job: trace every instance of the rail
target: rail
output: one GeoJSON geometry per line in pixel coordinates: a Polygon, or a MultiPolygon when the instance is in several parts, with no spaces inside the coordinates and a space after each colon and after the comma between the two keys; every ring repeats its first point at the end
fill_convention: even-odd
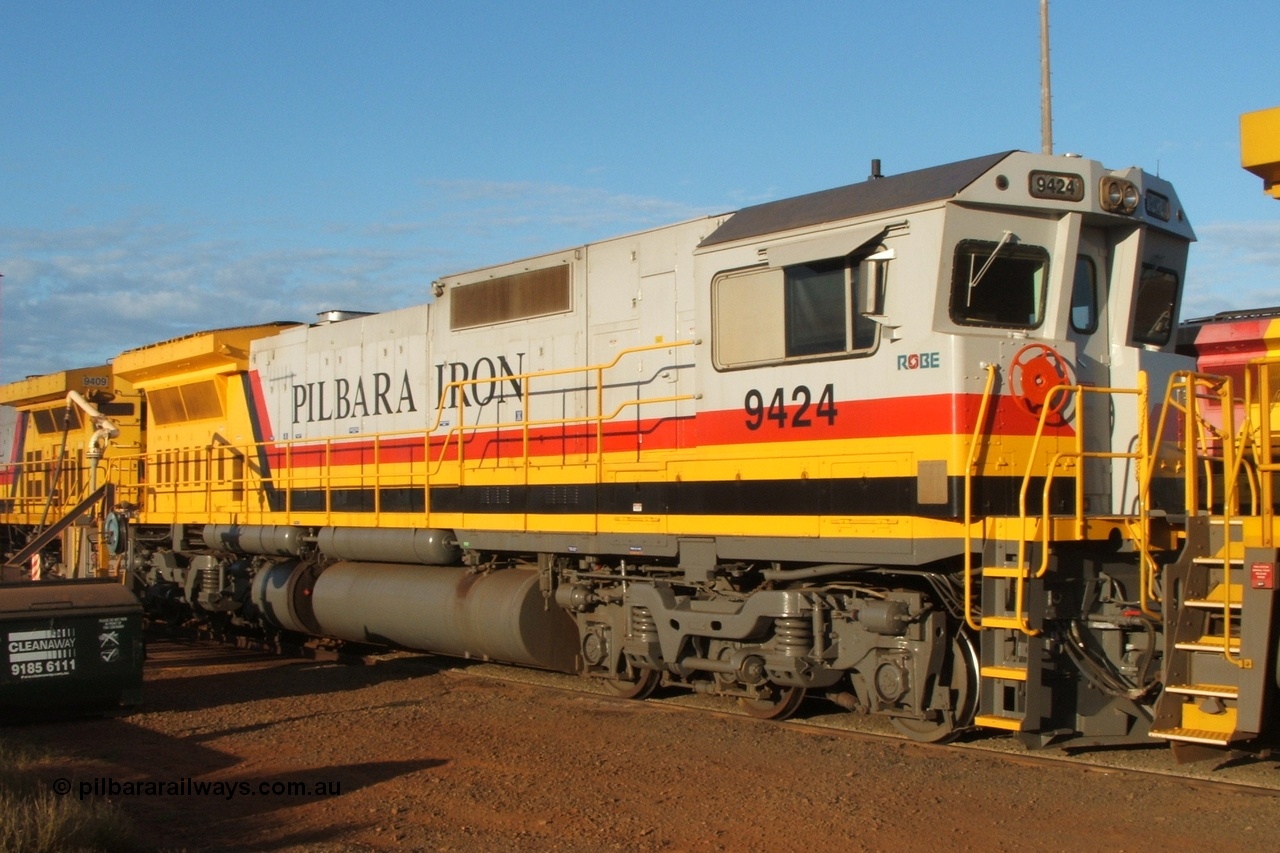
{"type": "MultiPolygon", "coordinates": [[[[521,432],[521,461],[526,471],[529,463],[530,430],[535,428],[580,425],[594,425],[595,466],[598,480],[603,468],[604,424],[614,420],[625,410],[645,405],[687,401],[694,398],[693,394],[668,395],[625,401],[615,406],[608,414],[604,413],[605,372],[617,366],[627,356],[653,351],[673,349],[694,345],[694,340],[664,342],[623,349],[609,362],[588,366],[528,372],[503,376],[503,381],[518,382],[521,389],[521,416],[518,420],[466,426],[467,388],[493,382],[490,377],[452,381],[441,389],[434,423],[427,431],[432,434],[442,427],[447,409],[445,399],[458,401],[458,424],[450,427],[440,447],[434,475],[440,474],[446,461],[449,444],[456,437],[458,467],[461,473],[465,462],[465,436],[468,431],[474,433],[480,430],[499,432],[503,430],[519,428],[521,432]],[[530,417],[534,380],[591,374],[596,413],[570,417],[534,419],[530,417]]],[[[538,392],[544,394],[570,394],[583,388],[571,388],[538,392]]]]}
{"type": "MultiPolygon", "coordinates": [[[[1232,653],[1232,609],[1235,604],[1231,595],[1230,567],[1234,558],[1230,536],[1232,514],[1240,509],[1239,489],[1242,472],[1247,473],[1252,493],[1251,516],[1257,520],[1257,540],[1251,543],[1244,534],[1241,549],[1251,546],[1273,549],[1275,541],[1275,478],[1280,469],[1273,456],[1275,443],[1271,419],[1272,407],[1280,403],[1280,389],[1273,371],[1280,363],[1278,357],[1265,357],[1248,361],[1244,375],[1243,417],[1239,433],[1233,429],[1236,401],[1231,392],[1231,378],[1222,379],[1220,399],[1223,439],[1222,448],[1223,486],[1222,517],[1224,539],[1221,555],[1223,566],[1222,598],[1223,658],[1241,670],[1251,668],[1252,660],[1232,653]],[[1258,421],[1256,430],[1253,425],[1255,413],[1258,421]],[[1251,445],[1253,458],[1249,458],[1251,445]]],[[[1212,491],[1208,501],[1212,510],[1212,491]]]]}
{"type": "MultiPolygon", "coordinates": [[[[1086,461],[1123,459],[1133,462],[1137,483],[1144,483],[1149,466],[1147,406],[1148,394],[1146,373],[1139,372],[1137,389],[1076,385],[1058,385],[1048,390],[1028,455],[1028,463],[1019,492],[1019,528],[1023,533],[1018,538],[1017,564],[1021,569],[1014,578],[1014,613],[1018,614],[1021,631],[1031,637],[1040,632],[1030,626],[1026,613],[1026,581],[1044,577],[1049,570],[1053,539],[1060,529],[1054,522],[1052,491],[1061,471],[1074,471],[1074,497],[1071,518],[1074,540],[1086,538],[1088,522],[1085,501],[1086,461]],[[1133,451],[1097,450],[1085,449],[1089,427],[1084,399],[1088,395],[1135,397],[1139,414],[1137,443],[1133,451]],[[1044,468],[1038,527],[1041,547],[1039,563],[1032,571],[1028,548],[1032,541],[1026,534],[1030,520],[1028,507],[1032,484],[1040,472],[1040,450],[1052,413],[1065,410],[1069,405],[1075,412],[1074,448],[1055,451],[1044,468]]],[[[1150,526],[1149,505],[1144,492],[1131,527],[1140,551],[1140,609],[1149,617],[1159,619],[1161,614],[1148,606],[1153,602],[1148,565],[1155,566],[1148,547],[1150,526]]]]}
{"type": "Polygon", "coordinates": [[[1240,455],[1244,457],[1251,442],[1254,448],[1253,470],[1257,472],[1257,497],[1254,510],[1260,519],[1259,547],[1270,549],[1276,547],[1276,480],[1280,472],[1280,461],[1276,457],[1277,437],[1272,417],[1274,408],[1280,407],[1280,357],[1273,356],[1251,360],[1247,366],[1245,376],[1245,420],[1240,433],[1242,446],[1240,455]],[[1251,427],[1255,410],[1258,421],[1256,431],[1251,427]]]}
{"type": "MultiPolygon", "coordinates": [[[[132,465],[143,472],[133,485],[122,482],[117,498],[150,514],[149,521],[177,523],[188,517],[232,517],[245,523],[281,513],[316,521],[316,513],[328,523],[335,514],[359,513],[362,524],[377,525],[386,513],[422,513],[429,506],[428,493],[433,486],[461,486],[470,470],[486,464],[487,457],[469,455],[470,436],[489,433],[500,450],[502,433],[520,430],[519,452],[495,457],[495,464],[527,482],[540,457],[535,451],[538,430],[583,427],[586,432],[565,442],[581,440],[586,447],[583,463],[594,468],[598,482],[605,472],[606,425],[646,406],[673,404],[694,399],[694,394],[656,394],[640,397],[640,390],[657,379],[609,383],[610,373],[632,355],[694,346],[694,340],[650,344],[621,350],[609,362],[581,367],[501,375],[501,382],[520,384],[519,417],[485,423],[467,423],[477,387],[494,381],[493,377],[451,381],[442,387],[431,423],[425,429],[234,444],[217,437],[210,445],[156,449],[144,455],[111,459],[120,480],[132,465]],[[534,401],[582,394],[587,412],[559,417],[534,417],[534,401]],[[615,400],[606,412],[608,391],[636,388],[634,399],[615,400]],[[540,387],[574,375],[584,378],[570,387],[540,387]]],[[[691,366],[673,363],[659,367],[657,374],[686,369],[691,366]]]]}
{"type": "Polygon", "coordinates": [[[1239,473],[1233,428],[1235,401],[1232,394],[1230,378],[1191,371],[1181,371],[1171,374],[1158,421],[1155,443],[1157,449],[1166,444],[1164,432],[1169,424],[1176,421],[1182,432],[1172,438],[1182,449],[1183,506],[1186,515],[1212,514],[1216,489],[1214,482],[1214,463],[1222,462],[1224,491],[1223,498],[1224,513],[1230,517],[1232,499],[1238,503],[1238,489],[1227,485],[1239,473]],[[1221,413],[1221,427],[1215,427],[1206,414],[1207,402],[1213,400],[1221,413]]]}
{"type": "MultiPolygon", "coordinates": [[[[1013,607],[1016,629],[1032,637],[1040,632],[1029,624],[1026,607],[1028,581],[1044,577],[1049,570],[1053,539],[1062,536],[1061,514],[1055,514],[1052,496],[1055,483],[1068,471],[1074,480],[1074,498],[1070,520],[1070,537],[1080,541],[1087,537],[1090,515],[1085,502],[1087,460],[1128,460],[1133,466],[1139,497],[1135,514],[1118,518],[1127,526],[1140,554],[1140,607],[1143,613],[1156,620],[1162,615],[1151,606],[1159,600],[1155,593],[1155,572],[1159,569],[1150,550],[1150,476],[1149,393],[1146,374],[1140,372],[1137,389],[1062,384],[1050,389],[1043,404],[1029,451],[1019,493],[1016,571],[1000,575],[1013,580],[1013,607]],[[1134,450],[1127,451],[1088,449],[1089,426],[1085,402],[1087,395],[1134,397],[1139,415],[1134,450]],[[1057,450],[1046,460],[1041,458],[1051,416],[1070,407],[1075,412],[1074,446],[1057,450]],[[1034,522],[1029,507],[1034,481],[1043,476],[1039,513],[1034,522]],[[1028,548],[1038,540],[1041,545],[1039,563],[1032,568],[1028,548]]],[[[970,443],[964,478],[964,531],[966,623],[975,631],[984,627],[973,615],[974,568],[972,559],[973,513],[973,482],[981,448],[985,447],[984,432],[995,384],[996,366],[988,365],[986,384],[970,443]]],[[[1002,616],[1000,625],[1009,624],[1002,616]]]]}
{"type": "MultiPolygon", "coordinates": [[[[1231,651],[1233,609],[1237,603],[1233,600],[1230,567],[1233,559],[1231,535],[1233,517],[1240,509],[1240,479],[1246,462],[1249,431],[1247,414],[1242,432],[1237,434],[1234,427],[1236,403],[1230,377],[1181,370],[1171,376],[1161,413],[1157,437],[1159,444],[1171,410],[1180,413],[1182,457],[1181,463],[1184,474],[1184,510],[1187,516],[1214,515],[1216,490],[1213,478],[1214,465],[1220,462],[1222,471],[1220,518],[1224,532],[1220,555],[1223,566],[1223,576],[1221,585],[1223,628],[1222,654],[1227,661],[1238,668],[1249,668],[1250,662],[1231,651]],[[1211,400],[1220,412],[1220,427],[1214,427],[1205,411],[1211,400]]],[[[1250,507],[1256,516],[1258,509],[1257,491],[1253,489],[1250,474],[1252,497],[1250,507]]],[[[1247,391],[1244,411],[1249,412],[1247,391]]]]}
{"type": "Polygon", "coordinates": [[[982,440],[998,371],[997,365],[989,362],[986,366],[987,376],[983,393],[968,450],[963,485],[964,518],[963,533],[964,584],[965,619],[967,624],[973,631],[981,631],[981,625],[973,617],[972,599],[973,576],[972,537],[973,517],[972,504],[973,478],[976,468],[979,449],[983,444],[982,440]]]}

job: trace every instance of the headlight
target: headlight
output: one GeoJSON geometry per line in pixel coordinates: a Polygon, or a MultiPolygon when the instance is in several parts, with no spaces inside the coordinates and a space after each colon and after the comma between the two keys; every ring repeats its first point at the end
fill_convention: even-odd
{"type": "Polygon", "coordinates": [[[1103,178],[1100,183],[1099,195],[1101,206],[1108,212],[1130,215],[1136,210],[1140,199],[1140,195],[1136,185],[1129,181],[1122,179],[1108,176],[1103,178]]]}
{"type": "Polygon", "coordinates": [[[1123,211],[1126,214],[1131,214],[1136,211],[1139,200],[1139,193],[1135,185],[1127,183],[1124,190],[1123,211]]]}

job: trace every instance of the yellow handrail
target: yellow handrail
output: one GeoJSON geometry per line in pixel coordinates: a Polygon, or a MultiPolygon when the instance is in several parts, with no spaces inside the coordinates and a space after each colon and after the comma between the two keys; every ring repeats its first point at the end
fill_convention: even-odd
{"type": "MultiPolygon", "coordinates": [[[[1074,469],[1075,488],[1072,517],[1076,539],[1083,539],[1087,534],[1085,502],[1085,461],[1089,459],[1127,459],[1134,462],[1136,478],[1140,485],[1146,477],[1148,431],[1146,409],[1148,397],[1146,375],[1140,372],[1137,389],[1073,385],[1058,385],[1048,390],[1027,458],[1027,466],[1019,492],[1019,528],[1017,564],[1022,571],[1015,577],[1013,612],[1017,615],[1019,630],[1031,637],[1040,633],[1031,626],[1025,611],[1027,580],[1045,577],[1049,569],[1054,531],[1053,519],[1052,490],[1059,470],[1074,469]],[[1086,394],[1131,395],[1137,397],[1139,412],[1137,445],[1134,451],[1087,450],[1085,446],[1087,431],[1084,400],[1086,394]],[[1037,463],[1040,447],[1053,412],[1064,410],[1069,405],[1075,409],[1074,448],[1055,452],[1043,469],[1037,463]],[[1034,539],[1028,536],[1028,502],[1031,483],[1041,469],[1044,473],[1039,523],[1041,548],[1040,561],[1033,573],[1029,566],[1028,547],[1034,539]],[[1054,405],[1059,396],[1070,398],[1061,405],[1054,405]]],[[[1138,510],[1137,531],[1142,560],[1151,559],[1146,549],[1149,530],[1147,492],[1142,490],[1138,510]]],[[[1160,615],[1147,607],[1149,588],[1144,565],[1140,567],[1141,609],[1154,619],[1160,615]]]]}
{"type": "MultiPolygon", "coordinates": [[[[502,376],[502,381],[520,381],[523,407],[518,419],[487,424],[466,425],[467,388],[493,381],[492,377],[453,381],[442,387],[432,426],[426,429],[267,441],[238,445],[224,444],[219,447],[246,460],[238,475],[213,477],[211,470],[203,482],[183,481],[179,477],[165,478],[156,452],[138,454],[125,464],[142,465],[142,481],[128,484],[138,504],[154,514],[160,508],[146,496],[161,487],[171,499],[173,522],[182,516],[182,499],[202,502],[207,514],[217,514],[216,497],[241,490],[245,498],[231,511],[237,519],[248,520],[275,512],[317,514],[330,517],[335,513],[334,490],[344,482],[373,487],[373,522],[386,510],[382,487],[389,483],[428,490],[446,464],[457,464],[460,479],[466,459],[467,436],[479,430],[522,429],[521,454],[511,467],[523,469],[526,480],[532,464],[530,430],[541,427],[571,425],[595,425],[594,459],[599,477],[604,461],[604,425],[641,406],[683,402],[696,398],[693,394],[665,395],[622,401],[609,411],[601,411],[606,389],[606,373],[632,354],[693,346],[697,341],[687,340],[645,345],[621,350],[608,363],[502,376]],[[549,378],[575,374],[588,376],[587,382],[564,393],[595,389],[595,412],[559,418],[533,419],[530,409],[531,394],[539,393],[532,383],[549,378]],[[406,443],[411,446],[410,463],[393,471],[379,467],[354,469],[337,463],[345,445],[366,445],[371,441],[374,458],[379,460],[389,443],[406,443]],[[446,404],[456,395],[459,421],[442,435],[432,435],[446,419],[446,404]],[[316,489],[316,508],[298,506],[294,493],[300,489],[316,489]],[[261,454],[268,454],[284,463],[264,471],[258,464],[261,454]],[[248,495],[258,489],[260,503],[254,507],[248,495]],[[273,505],[266,495],[279,494],[282,505],[273,505]],[[457,446],[456,460],[447,459],[452,445],[457,446]]],[[[204,448],[165,448],[161,453],[178,455],[187,450],[209,450],[204,448]]],[[[673,364],[670,369],[682,369],[686,366],[673,364]]]]}
{"type": "Polygon", "coordinates": [[[981,630],[981,625],[974,621],[972,614],[972,605],[973,565],[971,556],[973,515],[972,510],[972,483],[980,442],[983,435],[989,407],[993,394],[998,367],[993,363],[986,364],[987,376],[983,394],[971,438],[965,467],[964,482],[964,545],[962,555],[964,562],[965,619],[968,626],[975,631],[981,630]]]}
{"type": "Polygon", "coordinates": [[[1245,421],[1240,430],[1242,458],[1249,441],[1254,445],[1254,460],[1251,472],[1257,473],[1257,487],[1255,513],[1260,520],[1259,548],[1275,548],[1275,475],[1280,473],[1280,463],[1273,456],[1276,440],[1273,428],[1271,410],[1280,400],[1280,393],[1271,390],[1280,382],[1280,377],[1274,376],[1274,369],[1280,367],[1280,357],[1269,356],[1252,360],[1246,365],[1244,406],[1245,421]],[[1256,407],[1258,423],[1257,438],[1253,437],[1251,420],[1256,407]]]}
{"type": "Polygon", "coordinates": [[[505,381],[521,382],[522,406],[520,420],[467,426],[465,422],[466,386],[492,383],[493,377],[452,381],[441,388],[434,424],[427,431],[429,435],[441,427],[444,416],[446,399],[458,399],[458,423],[449,429],[439,449],[433,475],[438,475],[445,464],[450,441],[456,435],[459,472],[463,470],[466,432],[520,428],[522,433],[522,449],[521,462],[527,471],[529,463],[529,434],[531,428],[546,426],[565,426],[579,424],[594,424],[597,474],[603,463],[603,424],[614,419],[626,408],[695,399],[693,394],[673,395],[626,401],[607,414],[602,411],[605,386],[604,373],[619,364],[625,357],[639,353],[679,348],[694,345],[694,339],[644,345],[620,350],[611,361],[595,365],[511,374],[500,377],[505,381]],[[595,408],[596,414],[535,420],[529,416],[533,381],[558,376],[594,373],[595,408]],[[449,393],[460,390],[461,394],[449,393]]]}
{"type": "MultiPolygon", "coordinates": [[[[1188,517],[1200,514],[1201,477],[1200,464],[1205,464],[1205,515],[1214,515],[1213,460],[1220,458],[1222,465],[1222,508],[1223,544],[1220,552],[1223,566],[1222,584],[1223,657],[1236,667],[1246,669],[1252,667],[1252,661],[1233,654],[1231,649],[1232,587],[1230,575],[1232,555],[1231,540],[1232,519],[1240,503],[1240,476],[1245,457],[1247,425],[1240,435],[1234,429],[1235,401],[1230,377],[1182,371],[1171,375],[1156,440],[1162,436],[1166,415],[1171,407],[1181,412],[1183,428],[1184,507],[1188,517]],[[1202,401],[1211,398],[1216,399],[1221,417],[1221,428],[1215,430],[1201,411],[1202,401]],[[1219,456],[1214,456],[1208,444],[1211,434],[1218,438],[1219,456]],[[1182,404],[1175,398],[1181,393],[1182,404]]],[[[1246,413],[1249,392],[1246,383],[1246,413]]]]}
{"type": "Polygon", "coordinates": [[[1223,596],[1223,656],[1230,663],[1241,669],[1251,668],[1251,661],[1232,654],[1231,647],[1231,611],[1233,605],[1231,591],[1230,564],[1232,559],[1231,548],[1231,520],[1239,504],[1239,466],[1245,455],[1237,445],[1234,427],[1235,408],[1230,377],[1222,377],[1214,389],[1218,395],[1221,409],[1222,429],[1223,496],[1222,515],[1224,533],[1222,550],[1223,570],[1222,584],[1223,596]]]}

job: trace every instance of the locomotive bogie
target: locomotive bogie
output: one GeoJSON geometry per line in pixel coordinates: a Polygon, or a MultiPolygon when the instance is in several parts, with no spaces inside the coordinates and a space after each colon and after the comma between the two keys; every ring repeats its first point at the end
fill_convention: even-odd
{"type": "MultiPolygon", "coordinates": [[[[705,693],[739,698],[749,710],[765,716],[783,712],[785,698],[807,690],[829,691],[848,707],[913,721],[932,737],[942,737],[957,731],[954,697],[944,671],[950,639],[946,612],[938,611],[921,592],[848,589],[840,592],[815,587],[747,592],[712,591],[711,585],[685,586],[679,578],[652,568],[620,566],[616,572],[603,572],[598,564],[590,563],[586,572],[567,571],[555,595],[556,604],[577,617],[585,672],[621,685],[644,685],[649,672],[705,693]],[[941,721],[951,713],[951,726],[941,721]]],[[[977,668],[963,667],[961,692],[972,695],[977,668]]],[[[854,571],[854,566],[826,567],[832,574],[854,571]]],[[[727,567],[712,574],[723,578],[727,567]]]]}

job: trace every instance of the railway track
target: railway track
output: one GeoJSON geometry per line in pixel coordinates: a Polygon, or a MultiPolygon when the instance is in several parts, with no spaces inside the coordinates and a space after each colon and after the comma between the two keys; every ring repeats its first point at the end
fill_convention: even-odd
{"type": "MultiPolygon", "coordinates": [[[[935,744],[916,742],[897,732],[884,717],[848,712],[822,699],[808,698],[794,717],[783,721],[757,720],[726,698],[701,695],[681,688],[661,688],[647,699],[639,701],[620,698],[596,681],[568,674],[480,661],[459,659],[413,651],[387,651],[374,647],[358,646],[288,647],[282,655],[339,664],[373,666],[413,660],[440,674],[459,679],[477,678],[526,685],[650,711],[752,719],[759,726],[781,726],[788,730],[858,740],[899,743],[923,750],[981,753],[1024,766],[1071,765],[1106,774],[1132,774],[1181,779],[1188,784],[1280,797],[1280,761],[1274,753],[1224,753],[1220,759],[1179,765],[1163,741],[1144,746],[1027,750],[1011,738],[977,729],[950,743],[935,744]]],[[[189,636],[189,640],[228,664],[241,660],[246,665],[259,666],[277,652],[251,642],[234,643],[208,635],[189,636]]],[[[176,654],[172,650],[148,660],[148,666],[182,667],[195,649],[176,654]]]]}
{"type": "MultiPolygon", "coordinates": [[[[1065,764],[1085,767],[1094,772],[1140,774],[1180,779],[1197,786],[1238,789],[1252,794],[1280,797],[1280,762],[1274,756],[1239,753],[1224,754],[1222,759],[1179,765],[1165,744],[1154,742],[1149,746],[1029,751],[1010,738],[976,731],[948,744],[917,743],[897,733],[884,718],[846,712],[823,700],[808,699],[795,716],[783,722],[758,721],[759,725],[774,726],[827,736],[909,744],[917,749],[983,753],[1026,766],[1065,764]]],[[[591,696],[607,702],[622,702],[659,711],[751,718],[732,702],[721,698],[703,696],[679,689],[664,689],[639,703],[609,695],[607,690],[577,676],[488,663],[469,662],[454,668],[445,657],[439,670],[461,678],[486,678],[591,696]]],[[[366,659],[375,663],[382,655],[366,659]]]]}
{"type": "Polygon", "coordinates": [[[1054,751],[1032,754],[993,738],[946,746],[914,743],[871,721],[810,702],[784,724],[761,721],[713,698],[664,691],[645,702],[621,700],[570,676],[408,652],[365,654],[362,665],[298,658],[204,641],[155,639],[150,645],[144,704],[125,715],[14,730],[14,740],[58,755],[47,777],[153,782],[186,778],[237,785],[283,780],[323,780],[341,785],[341,796],[309,798],[171,796],[124,799],[120,804],[160,849],[239,849],[246,844],[290,851],[416,849],[613,851],[644,853],[788,848],[803,831],[808,853],[847,853],[850,849],[902,853],[935,846],[1051,853],[1084,847],[1146,853],[1213,846],[1228,837],[1251,849],[1270,849],[1280,832],[1272,763],[1261,760],[1177,768],[1162,748],[1064,756],[1054,751]]]}

